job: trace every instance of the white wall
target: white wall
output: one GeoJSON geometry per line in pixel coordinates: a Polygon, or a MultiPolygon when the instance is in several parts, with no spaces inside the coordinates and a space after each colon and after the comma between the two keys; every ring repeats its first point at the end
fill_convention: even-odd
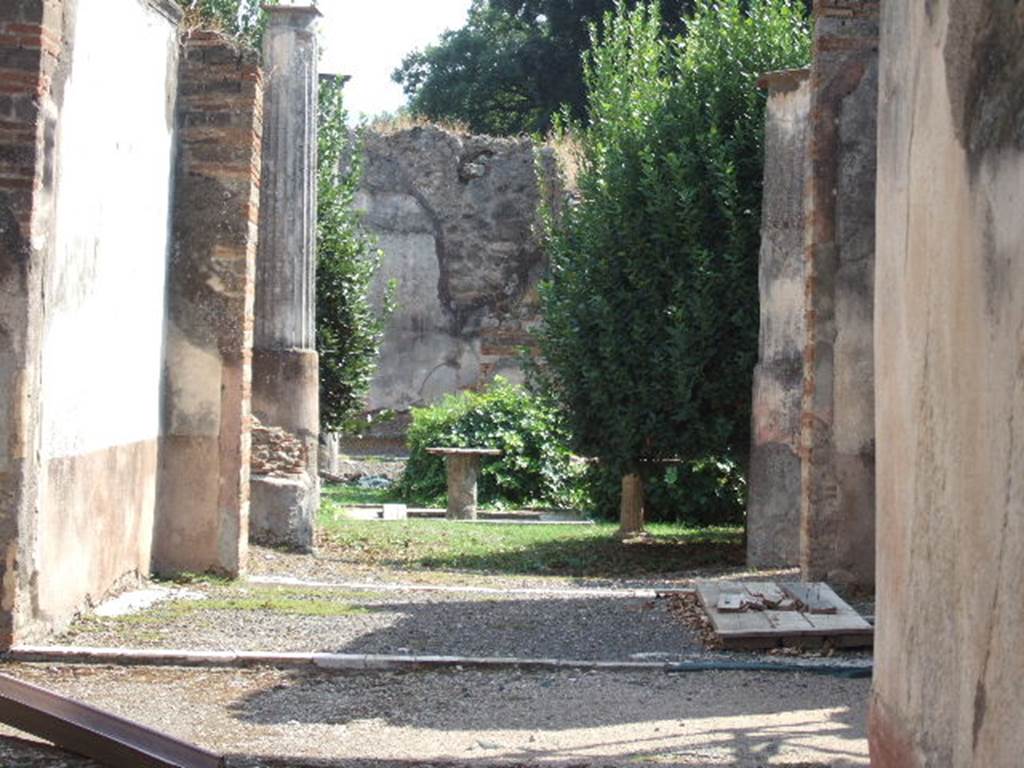
{"type": "Polygon", "coordinates": [[[42,365],[43,405],[42,449],[45,459],[77,455],[156,438],[159,433],[159,411],[172,154],[173,92],[168,93],[167,79],[174,71],[176,32],[168,20],[139,0],[78,0],[72,68],[66,84],[57,143],[57,216],[55,257],[47,281],[48,308],[42,365]]]}

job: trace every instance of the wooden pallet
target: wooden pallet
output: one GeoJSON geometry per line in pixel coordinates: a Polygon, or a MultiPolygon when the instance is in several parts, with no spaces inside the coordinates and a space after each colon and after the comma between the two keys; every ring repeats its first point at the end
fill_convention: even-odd
{"type": "Polygon", "coordinates": [[[832,646],[845,648],[870,647],[873,643],[873,627],[824,583],[766,582],[702,582],[697,585],[698,596],[723,647],[730,649],[759,650],[782,646],[818,647],[828,641],[832,646]]]}

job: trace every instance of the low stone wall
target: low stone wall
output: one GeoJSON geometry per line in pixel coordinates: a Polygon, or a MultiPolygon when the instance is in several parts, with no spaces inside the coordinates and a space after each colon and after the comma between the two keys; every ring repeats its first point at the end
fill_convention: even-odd
{"type": "Polygon", "coordinates": [[[1024,135],[1024,15],[1020,4],[989,0],[938,0],[928,3],[888,2],[883,5],[879,150],[877,300],[878,514],[878,597],[874,695],[869,731],[874,768],[924,768],[928,766],[1018,766],[1024,753],[1020,713],[1024,712],[1024,601],[1024,135]]]}

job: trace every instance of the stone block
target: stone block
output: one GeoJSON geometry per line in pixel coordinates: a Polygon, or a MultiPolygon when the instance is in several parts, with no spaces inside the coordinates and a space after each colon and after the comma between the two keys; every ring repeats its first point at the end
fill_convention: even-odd
{"type": "Polygon", "coordinates": [[[255,476],[251,477],[251,510],[249,530],[251,542],[262,546],[279,547],[302,552],[312,552],[314,545],[314,524],[319,505],[319,490],[317,481],[304,474],[292,477],[275,477],[255,476]]]}
{"type": "Polygon", "coordinates": [[[408,512],[406,504],[383,504],[382,519],[386,521],[400,521],[408,519],[408,512]]]}

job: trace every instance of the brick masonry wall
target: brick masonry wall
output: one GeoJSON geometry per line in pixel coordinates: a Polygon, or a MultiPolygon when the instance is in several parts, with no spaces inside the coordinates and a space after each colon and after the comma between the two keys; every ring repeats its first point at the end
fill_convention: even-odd
{"type": "Polygon", "coordinates": [[[253,324],[256,249],[258,236],[262,125],[262,79],[256,52],[240,48],[219,33],[192,31],[183,39],[179,76],[178,159],[173,227],[174,240],[169,279],[168,333],[165,372],[165,437],[161,457],[158,518],[154,548],[154,568],[159,572],[216,570],[234,575],[244,570],[248,536],[253,324]]]}
{"type": "Polygon", "coordinates": [[[43,295],[41,282],[50,243],[43,235],[52,227],[53,168],[44,162],[46,147],[53,144],[59,107],[53,84],[59,83],[63,49],[64,3],[57,0],[6,0],[0,6],[0,547],[0,583],[3,587],[0,614],[0,647],[10,646],[21,617],[30,611],[29,579],[32,553],[19,545],[32,537],[39,468],[34,456],[39,409],[40,323],[43,295]]]}
{"type": "Polygon", "coordinates": [[[805,318],[807,330],[802,417],[801,565],[804,578],[870,588],[874,582],[875,486],[873,323],[876,136],[878,89],[878,3],[853,0],[821,0],[815,3],[814,55],[811,74],[810,160],[808,191],[805,318]]]}

